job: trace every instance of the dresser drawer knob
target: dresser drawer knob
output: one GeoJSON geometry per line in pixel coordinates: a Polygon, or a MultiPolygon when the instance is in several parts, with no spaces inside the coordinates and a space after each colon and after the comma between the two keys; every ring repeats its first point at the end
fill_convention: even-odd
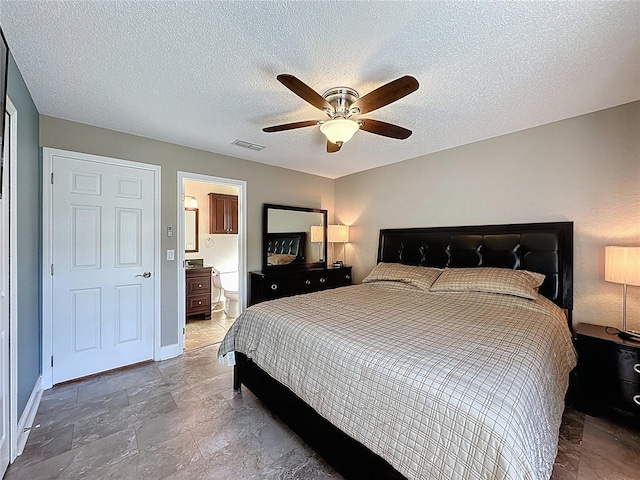
{"type": "Polygon", "coordinates": [[[200,301],[197,303],[200,305],[203,303],[200,301]]]}
{"type": "Polygon", "coordinates": [[[307,285],[311,285],[311,280],[307,279],[306,281],[305,279],[305,284],[307,285]]]}
{"type": "Polygon", "coordinates": [[[640,374],[640,364],[635,364],[633,367],[634,371],[639,374],[640,374]]]}
{"type": "Polygon", "coordinates": [[[640,395],[635,395],[633,398],[633,400],[636,404],[640,405],[640,395]]]}
{"type": "Polygon", "coordinates": [[[198,288],[201,288],[203,286],[200,284],[198,284],[198,288]]]}
{"type": "Polygon", "coordinates": [[[271,290],[275,291],[276,290],[278,289],[278,285],[274,283],[275,284],[273,284],[270,286],[271,290]]]}
{"type": "Polygon", "coordinates": [[[320,283],[325,283],[326,281],[326,279],[322,277],[319,279],[320,283]]]}

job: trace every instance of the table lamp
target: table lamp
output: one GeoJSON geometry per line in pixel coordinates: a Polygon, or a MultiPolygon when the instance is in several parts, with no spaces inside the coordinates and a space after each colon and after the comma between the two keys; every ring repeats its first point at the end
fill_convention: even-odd
{"type": "Polygon", "coordinates": [[[343,264],[346,264],[346,258],[345,245],[349,240],[349,226],[345,225],[329,225],[327,231],[328,243],[343,243],[343,264]]]}
{"type": "Polygon", "coordinates": [[[623,314],[622,331],[627,333],[626,311],[627,285],[640,286],[640,247],[607,246],[605,249],[605,280],[611,282],[623,284],[623,314]]]}

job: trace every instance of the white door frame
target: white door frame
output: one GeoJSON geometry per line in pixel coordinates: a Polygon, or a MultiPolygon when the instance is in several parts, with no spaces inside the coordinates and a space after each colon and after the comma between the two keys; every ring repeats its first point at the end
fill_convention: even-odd
{"type": "Polygon", "coordinates": [[[53,352],[53,277],[50,273],[53,260],[53,192],[51,180],[53,169],[53,156],[58,155],[62,156],[69,155],[76,159],[116,166],[123,166],[152,171],[154,175],[154,288],[153,357],[156,361],[160,352],[161,316],[160,298],[161,286],[161,167],[157,165],[57,149],[43,147],[43,191],[42,195],[43,207],[43,221],[42,308],[43,329],[42,342],[42,388],[47,389],[53,387],[53,368],[50,363],[53,352]]]}
{"type": "Polygon", "coordinates": [[[246,181],[212,176],[187,172],[177,171],[177,178],[177,242],[177,250],[176,263],[178,283],[178,344],[180,355],[184,349],[184,330],[186,323],[185,273],[184,266],[185,255],[184,228],[184,181],[189,180],[229,186],[238,188],[238,230],[239,256],[238,275],[240,313],[246,308],[247,298],[247,264],[246,260],[247,242],[246,230],[247,220],[246,181]]]}
{"type": "Polygon", "coordinates": [[[18,444],[19,435],[17,429],[18,422],[17,409],[18,400],[17,395],[17,360],[18,356],[17,335],[17,290],[17,270],[16,265],[17,257],[17,110],[7,95],[5,107],[10,117],[9,162],[8,172],[9,178],[9,239],[10,245],[9,254],[10,260],[9,283],[9,339],[10,370],[9,375],[10,409],[9,421],[10,425],[10,462],[13,463],[19,453],[18,444]]]}

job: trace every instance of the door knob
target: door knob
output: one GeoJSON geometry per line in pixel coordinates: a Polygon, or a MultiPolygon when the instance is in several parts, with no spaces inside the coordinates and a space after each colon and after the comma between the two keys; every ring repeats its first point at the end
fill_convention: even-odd
{"type": "Polygon", "coordinates": [[[144,272],[143,274],[135,275],[135,277],[139,277],[150,278],[151,276],[151,272],[144,272]]]}

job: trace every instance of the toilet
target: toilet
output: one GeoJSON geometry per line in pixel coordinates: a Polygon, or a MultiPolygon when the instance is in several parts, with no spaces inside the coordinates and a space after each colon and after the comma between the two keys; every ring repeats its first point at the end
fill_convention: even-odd
{"type": "Polygon", "coordinates": [[[239,314],[238,278],[238,272],[220,272],[214,266],[212,269],[213,286],[223,290],[223,294],[225,298],[225,305],[224,310],[227,315],[236,318],[239,314]]]}

